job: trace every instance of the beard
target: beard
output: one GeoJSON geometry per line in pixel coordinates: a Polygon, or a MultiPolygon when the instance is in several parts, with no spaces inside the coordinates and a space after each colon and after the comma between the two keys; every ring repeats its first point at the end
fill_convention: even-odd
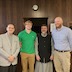
{"type": "Polygon", "coordinates": [[[46,31],[42,31],[43,35],[44,34],[48,33],[46,31]]]}
{"type": "Polygon", "coordinates": [[[60,26],[56,26],[57,29],[62,27],[62,25],[58,25],[60,26]]]}

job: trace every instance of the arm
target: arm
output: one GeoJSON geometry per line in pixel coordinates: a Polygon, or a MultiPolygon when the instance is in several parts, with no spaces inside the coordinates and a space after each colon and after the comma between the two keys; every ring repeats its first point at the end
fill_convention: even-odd
{"type": "Polygon", "coordinates": [[[17,39],[17,43],[16,52],[12,55],[16,58],[20,50],[19,39],[17,39]]]}
{"type": "Polygon", "coordinates": [[[40,58],[40,57],[38,53],[38,38],[36,36],[35,46],[35,50],[36,58],[39,62],[40,58]]]}
{"type": "Polygon", "coordinates": [[[18,35],[20,47],[21,49],[22,45],[22,41],[21,36],[19,33],[18,35]]]}
{"type": "Polygon", "coordinates": [[[70,29],[69,28],[68,35],[68,39],[70,46],[72,52],[72,30],[70,29]]]}
{"type": "Polygon", "coordinates": [[[37,57],[38,54],[38,38],[36,36],[35,45],[35,53],[37,57]]]}
{"type": "Polygon", "coordinates": [[[4,50],[3,45],[3,41],[1,35],[0,38],[0,56],[1,54],[4,58],[8,59],[8,58],[10,55],[4,50]]]}
{"type": "Polygon", "coordinates": [[[51,39],[51,49],[52,47],[51,55],[55,54],[54,53],[54,42],[52,38],[51,39]]]}
{"type": "Polygon", "coordinates": [[[54,43],[52,37],[51,40],[51,49],[52,47],[51,51],[52,49],[51,53],[50,60],[53,60],[54,48],[54,43]]]}
{"type": "Polygon", "coordinates": [[[20,42],[19,41],[20,49],[22,47],[22,43],[20,42]]]}
{"type": "Polygon", "coordinates": [[[13,62],[15,58],[16,58],[18,54],[20,49],[19,40],[17,38],[17,41],[16,50],[14,54],[9,56],[8,59],[10,62],[13,62]]]}

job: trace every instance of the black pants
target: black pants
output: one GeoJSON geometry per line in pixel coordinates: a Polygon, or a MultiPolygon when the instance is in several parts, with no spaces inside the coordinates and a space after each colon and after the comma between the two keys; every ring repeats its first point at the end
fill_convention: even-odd
{"type": "Polygon", "coordinates": [[[16,72],[16,65],[12,65],[8,66],[4,66],[6,67],[0,66],[0,72],[16,72]]]}

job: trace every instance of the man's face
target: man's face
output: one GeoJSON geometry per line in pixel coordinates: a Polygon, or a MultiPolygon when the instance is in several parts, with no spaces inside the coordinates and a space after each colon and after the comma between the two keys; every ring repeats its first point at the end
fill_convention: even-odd
{"type": "Polygon", "coordinates": [[[47,27],[46,26],[42,26],[41,29],[42,34],[43,33],[47,33],[47,27]]]}
{"type": "Polygon", "coordinates": [[[60,28],[61,27],[63,22],[61,18],[56,18],[55,20],[55,24],[56,28],[60,28]]]}
{"type": "Polygon", "coordinates": [[[10,24],[6,27],[8,28],[6,29],[9,34],[13,34],[15,30],[14,25],[10,24]]]}
{"type": "Polygon", "coordinates": [[[27,22],[26,24],[25,22],[25,29],[30,30],[31,30],[32,26],[32,24],[27,22]]]}

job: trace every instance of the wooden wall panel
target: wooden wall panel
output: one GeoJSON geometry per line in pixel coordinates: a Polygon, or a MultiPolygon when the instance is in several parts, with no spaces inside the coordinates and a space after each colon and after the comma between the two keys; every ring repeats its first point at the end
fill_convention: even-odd
{"type": "Polygon", "coordinates": [[[3,28],[2,21],[2,1],[0,0],[0,32],[1,34],[3,30],[1,29],[3,28]]]}
{"type": "Polygon", "coordinates": [[[53,22],[55,17],[57,16],[61,16],[62,17],[64,21],[64,25],[68,26],[67,25],[71,20],[72,22],[72,0],[0,0],[0,33],[2,33],[6,32],[5,29],[6,25],[9,23],[14,23],[16,27],[15,35],[16,34],[18,34],[20,30],[21,31],[23,28],[23,23],[22,25],[23,21],[23,16],[24,18],[27,17],[31,17],[29,18],[33,17],[31,18],[36,17],[48,17],[49,23],[53,22]],[[37,11],[33,11],[32,8],[33,4],[38,4],[39,6],[39,10],[37,11]]]}

